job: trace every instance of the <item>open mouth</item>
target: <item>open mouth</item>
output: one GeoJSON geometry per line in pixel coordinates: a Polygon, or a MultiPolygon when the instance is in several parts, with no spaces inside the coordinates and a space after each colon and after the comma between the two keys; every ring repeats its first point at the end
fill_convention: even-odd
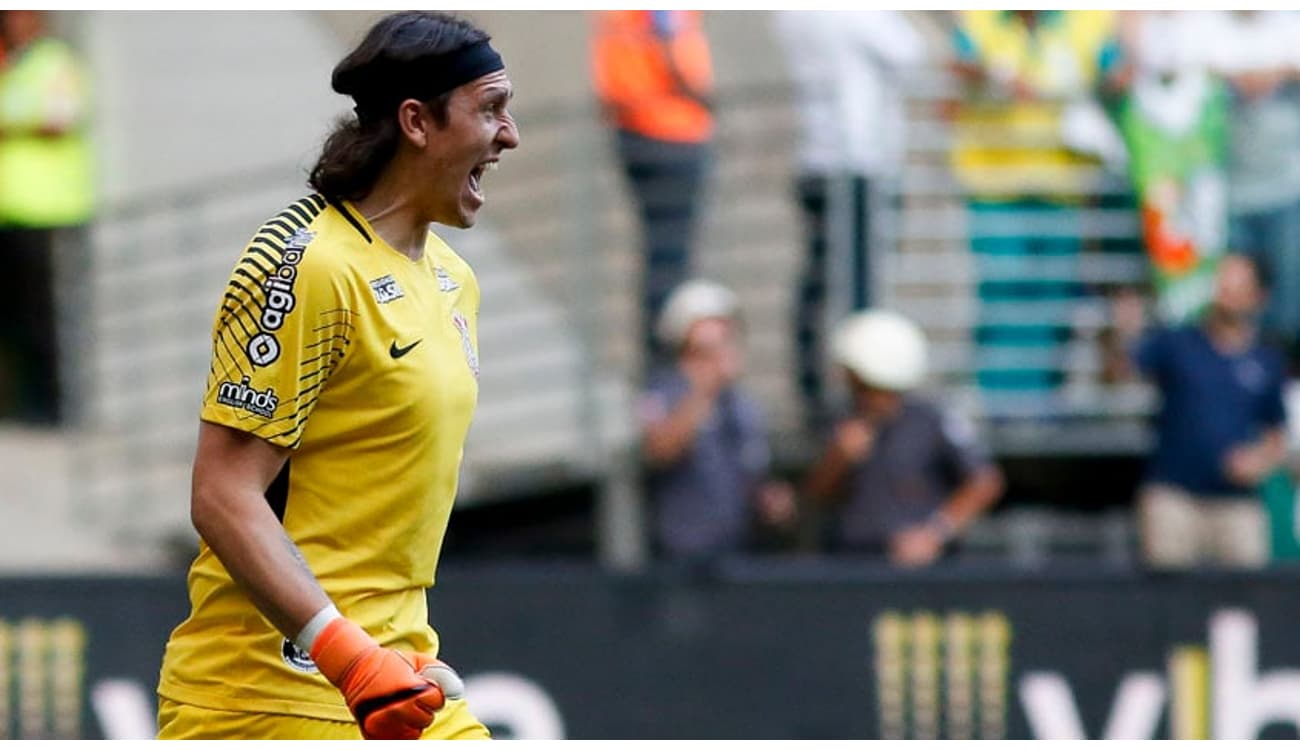
{"type": "Polygon", "coordinates": [[[480,163],[471,170],[469,177],[469,186],[472,193],[481,200],[484,196],[482,188],[482,179],[487,171],[496,169],[498,164],[498,159],[491,159],[480,163]]]}

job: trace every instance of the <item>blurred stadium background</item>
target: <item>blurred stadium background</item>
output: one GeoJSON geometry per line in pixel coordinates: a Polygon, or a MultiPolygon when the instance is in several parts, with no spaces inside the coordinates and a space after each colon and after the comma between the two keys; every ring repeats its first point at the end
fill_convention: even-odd
{"type": "MultiPolygon", "coordinates": [[[[1282,565],[1257,574],[1150,575],[1137,565],[1132,500],[1147,449],[1153,396],[1145,386],[1104,384],[1097,338],[1108,323],[1105,291],[1146,281],[1147,267],[1126,182],[1098,171],[1074,218],[1086,248],[1076,272],[1090,292],[1078,302],[979,311],[969,237],[988,228],[971,226],[946,160],[951,138],[942,111],[958,90],[943,65],[948,23],[942,13],[910,13],[935,55],[908,90],[909,152],[899,192],[871,199],[899,207],[873,230],[878,298],[921,322],[934,344],[934,392],[971,417],[1010,480],[1003,503],[972,530],[958,560],[931,570],[907,573],[821,555],[808,528],[773,542],[764,554],[724,562],[706,576],[683,575],[651,560],[635,456],[633,408],[639,363],[636,221],[591,92],[587,55],[589,23],[581,12],[470,12],[495,37],[518,91],[513,108],[525,143],[488,182],[489,207],[474,230],[448,239],[474,266],[482,285],[480,401],[432,611],[449,659],[470,676],[470,699],[501,736],[596,738],[1108,737],[1295,736],[1300,656],[1290,625],[1300,611],[1294,576],[1282,565]],[[1069,372],[1068,386],[1051,396],[990,400],[973,387],[972,329],[985,315],[1068,321],[1073,342],[1046,355],[1069,372]]],[[[212,312],[234,257],[267,214],[304,193],[304,178],[330,122],[346,105],[327,88],[328,71],[375,17],[371,12],[89,12],[54,13],[55,28],[81,51],[94,80],[94,131],[102,201],[87,244],[60,252],[59,308],[72,420],[59,429],[0,424],[0,738],[147,735],[161,645],[186,608],[183,575],[196,541],[188,519],[188,481],[212,312]]],[[[792,85],[765,12],[707,14],[718,84],[717,171],[710,186],[698,255],[703,272],[740,294],[751,361],[747,382],[770,412],[779,469],[795,477],[819,446],[800,426],[789,319],[802,240],[792,193],[796,132],[792,85]]]]}

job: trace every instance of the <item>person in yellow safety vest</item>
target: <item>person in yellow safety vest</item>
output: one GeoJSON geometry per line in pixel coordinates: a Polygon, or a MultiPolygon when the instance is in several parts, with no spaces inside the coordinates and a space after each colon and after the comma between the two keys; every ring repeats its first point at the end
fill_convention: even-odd
{"type": "Polygon", "coordinates": [[[55,325],[54,280],[56,234],[81,226],[90,219],[94,204],[92,162],[87,134],[88,83],[78,60],[67,44],[47,34],[45,14],[41,11],[5,10],[0,18],[5,54],[0,67],[0,260],[6,268],[0,279],[0,415],[44,423],[57,422],[60,416],[57,330],[55,325]]]}
{"type": "Polygon", "coordinates": [[[593,83],[607,121],[616,130],[618,155],[639,208],[645,262],[642,277],[642,338],[648,360],[667,356],[652,330],[668,294],[692,274],[692,248],[702,188],[709,172],[711,145],[714,133],[713,74],[709,46],[698,11],[602,11],[594,13],[591,52],[593,83]]]}

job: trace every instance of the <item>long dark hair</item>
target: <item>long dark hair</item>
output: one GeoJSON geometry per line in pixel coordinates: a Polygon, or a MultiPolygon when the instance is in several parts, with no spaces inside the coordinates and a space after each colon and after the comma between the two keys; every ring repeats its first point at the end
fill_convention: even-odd
{"type": "MultiPolygon", "coordinates": [[[[421,58],[453,52],[469,45],[489,40],[489,35],[468,21],[445,13],[408,11],[386,16],[373,26],[359,45],[334,68],[331,80],[333,90],[359,101],[356,112],[340,119],[326,140],[319,158],[309,174],[308,185],[329,199],[359,200],[369,194],[381,174],[396,153],[401,138],[396,118],[396,101],[383,112],[361,105],[369,92],[382,89],[394,70],[421,58]]],[[[445,126],[451,93],[447,92],[426,103],[439,126],[445,126]]]]}

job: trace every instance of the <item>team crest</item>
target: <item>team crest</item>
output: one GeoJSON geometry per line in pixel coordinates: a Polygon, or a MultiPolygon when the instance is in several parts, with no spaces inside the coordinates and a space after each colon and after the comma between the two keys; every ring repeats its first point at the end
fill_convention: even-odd
{"type": "Polygon", "coordinates": [[[284,661],[288,666],[298,671],[309,674],[319,673],[319,669],[310,656],[290,640],[285,638],[282,643],[281,654],[284,661]]]}
{"type": "Polygon", "coordinates": [[[457,309],[452,316],[453,323],[461,335],[462,346],[468,365],[477,380],[479,374],[479,361],[472,340],[468,320],[457,309]]]}
{"type": "Polygon", "coordinates": [[[440,292],[453,292],[461,287],[441,266],[436,266],[435,272],[438,282],[440,292]]]}

